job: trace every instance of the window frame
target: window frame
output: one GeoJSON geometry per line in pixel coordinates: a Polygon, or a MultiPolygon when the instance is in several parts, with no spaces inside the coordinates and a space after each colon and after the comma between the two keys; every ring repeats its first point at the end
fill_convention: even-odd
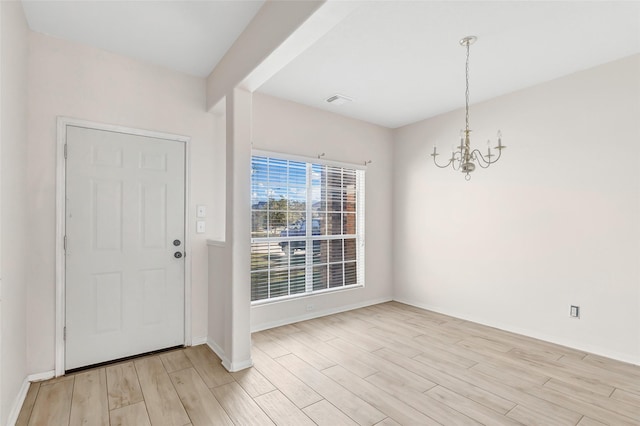
{"type": "MultiPolygon", "coordinates": [[[[255,157],[261,157],[276,160],[306,163],[306,186],[307,198],[304,215],[306,224],[311,223],[312,227],[306,226],[304,237],[298,236],[283,236],[251,237],[249,246],[253,249],[254,244],[262,242],[269,244],[278,243],[286,241],[298,241],[303,238],[305,242],[305,259],[304,264],[305,288],[304,292],[264,298],[250,301],[252,306],[274,303],[295,299],[365,287],[365,180],[366,164],[356,164],[322,159],[320,155],[316,158],[305,157],[277,152],[253,149],[251,153],[252,166],[255,157]],[[344,234],[344,228],[339,235],[330,235],[326,233],[322,235],[313,235],[313,207],[310,194],[312,189],[310,169],[315,165],[341,168],[355,171],[356,192],[355,215],[355,234],[344,234]],[[342,262],[333,262],[329,259],[324,263],[319,264],[327,266],[327,275],[329,272],[330,265],[341,263],[343,270],[342,285],[330,287],[314,290],[313,273],[313,268],[320,265],[313,263],[313,247],[314,241],[327,241],[328,245],[333,240],[342,240],[342,262]],[[356,247],[355,262],[356,283],[345,285],[345,266],[348,262],[345,258],[345,247],[344,240],[354,239],[356,247]]],[[[253,202],[250,200],[250,208],[252,212],[251,232],[253,232],[253,202]]],[[[265,271],[271,271],[279,268],[272,268],[270,264],[265,271]]],[[[291,263],[289,263],[285,271],[291,272],[291,263]]],[[[292,283],[290,277],[288,283],[290,292],[292,283]]],[[[253,266],[249,266],[251,273],[255,272],[253,266]]],[[[268,292],[271,292],[271,283],[268,283],[268,292]]],[[[344,214],[343,206],[339,212],[344,214]]],[[[251,286],[253,291],[253,282],[249,282],[251,286]]],[[[253,187],[253,177],[250,183],[253,187]]],[[[328,274],[326,279],[330,280],[328,274]]],[[[324,212],[329,213],[329,209],[324,212]]]]}

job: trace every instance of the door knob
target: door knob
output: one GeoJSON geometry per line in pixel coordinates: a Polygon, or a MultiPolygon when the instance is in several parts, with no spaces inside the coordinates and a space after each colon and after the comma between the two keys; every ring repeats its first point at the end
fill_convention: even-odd
{"type": "Polygon", "coordinates": [[[178,251],[174,253],[174,257],[178,259],[179,259],[183,256],[182,252],[178,251]]]}

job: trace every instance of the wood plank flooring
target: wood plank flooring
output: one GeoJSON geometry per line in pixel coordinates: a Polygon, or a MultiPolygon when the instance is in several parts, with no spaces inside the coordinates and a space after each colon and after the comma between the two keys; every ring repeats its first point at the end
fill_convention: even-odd
{"type": "Polygon", "coordinates": [[[78,373],[31,385],[17,423],[21,426],[109,425],[113,426],[206,425],[319,425],[323,426],[378,425],[640,425],[640,367],[608,359],[393,302],[382,304],[255,333],[252,337],[254,368],[229,374],[207,346],[190,347],[78,373]]]}

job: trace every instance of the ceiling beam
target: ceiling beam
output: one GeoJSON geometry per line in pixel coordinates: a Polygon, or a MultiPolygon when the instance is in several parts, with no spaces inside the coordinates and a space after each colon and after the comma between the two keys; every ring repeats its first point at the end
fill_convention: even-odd
{"type": "Polygon", "coordinates": [[[253,92],[292,60],[304,51],[360,5],[360,2],[333,0],[285,1],[267,0],[250,23],[207,78],[207,112],[211,110],[224,96],[237,87],[253,92]]]}

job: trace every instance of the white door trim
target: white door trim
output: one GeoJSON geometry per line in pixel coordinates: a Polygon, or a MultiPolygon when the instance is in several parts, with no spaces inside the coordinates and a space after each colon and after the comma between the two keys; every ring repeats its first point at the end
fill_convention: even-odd
{"type": "Polygon", "coordinates": [[[185,144],[185,234],[184,240],[185,262],[185,272],[184,283],[185,287],[184,332],[186,346],[190,346],[192,342],[191,311],[191,250],[189,226],[190,218],[188,212],[190,204],[190,137],[113,125],[98,123],[66,117],[58,116],[57,121],[57,151],[56,194],[56,275],[55,293],[56,295],[55,328],[55,377],[65,374],[65,344],[64,337],[65,315],[65,283],[66,275],[65,266],[64,237],[66,233],[65,224],[66,174],[65,150],[67,126],[72,126],[135,135],[181,142],[185,144]]]}

